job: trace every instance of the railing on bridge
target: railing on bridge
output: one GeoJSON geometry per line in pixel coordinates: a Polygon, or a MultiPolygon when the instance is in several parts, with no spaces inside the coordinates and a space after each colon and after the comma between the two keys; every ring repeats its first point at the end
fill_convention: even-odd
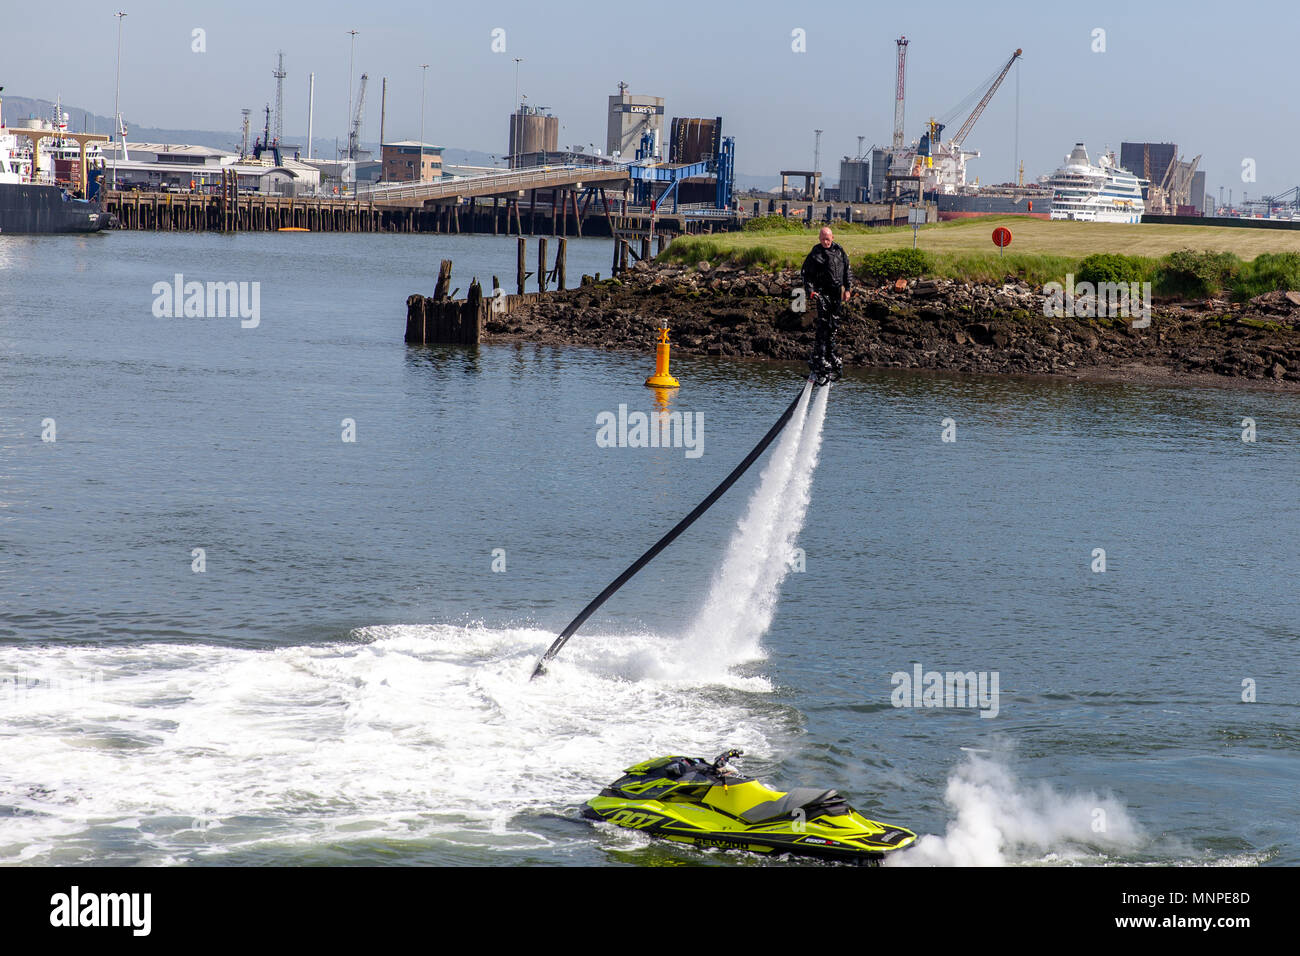
{"type": "Polygon", "coordinates": [[[378,201],[395,200],[407,197],[433,198],[437,196],[453,196],[466,189],[475,190],[485,186],[495,188],[500,187],[502,192],[546,185],[558,174],[589,171],[613,175],[605,178],[618,178],[619,174],[626,175],[629,164],[564,164],[485,174],[478,176],[459,177],[442,181],[416,181],[390,184],[386,183],[357,188],[358,197],[378,201]]]}

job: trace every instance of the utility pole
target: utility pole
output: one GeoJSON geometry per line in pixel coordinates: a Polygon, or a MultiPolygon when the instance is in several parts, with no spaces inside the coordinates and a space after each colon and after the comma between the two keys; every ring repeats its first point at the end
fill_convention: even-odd
{"type": "Polygon", "coordinates": [[[386,107],[386,98],[387,78],[383,77],[381,81],[381,119],[380,142],[380,156],[381,160],[380,177],[381,183],[384,179],[383,154],[383,149],[385,141],[386,107]]]}
{"type": "MultiPolygon", "coordinates": [[[[122,20],[128,14],[124,12],[118,12],[114,14],[119,20],[117,59],[115,86],[115,128],[114,135],[119,138],[119,147],[122,153],[125,153],[124,135],[122,131],[122,123],[120,107],[120,71],[122,20]]],[[[117,177],[116,173],[117,157],[117,151],[115,151],[113,169],[113,189],[117,190],[117,177]]]]}
{"type": "Polygon", "coordinates": [[[429,64],[421,64],[422,74],[421,117],[420,126],[420,161],[417,181],[423,181],[424,136],[425,106],[425,82],[427,78],[427,71],[429,64]]]}
{"type": "Polygon", "coordinates": [[[519,120],[518,116],[519,104],[519,66],[523,57],[517,57],[513,59],[516,64],[515,90],[514,101],[512,108],[512,124],[510,168],[515,168],[515,156],[519,138],[519,120]]]}
{"type": "Polygon", "coordinates": [[[309,161],[312,157],[312,139],[314,107],[314,72],[309,74],[309,109],[307,141],[307,151],[306,156],[309,161]]]}
{"type": "Polygon", "coordinates": [[[818,187],[820,178],[818,175],[820,171],[820,142],[823,130],[815,129],[815,145],[813,171],[814,173],[812,195],[813,202],[820,199],[820,193],[818,187]]]}

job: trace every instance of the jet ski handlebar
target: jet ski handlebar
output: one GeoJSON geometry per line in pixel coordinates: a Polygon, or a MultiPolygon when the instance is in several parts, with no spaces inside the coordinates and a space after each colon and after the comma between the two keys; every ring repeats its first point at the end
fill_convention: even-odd
{"type": "Polygon", "coordinates": [[[743,756],[743,750],[734,748],[726,751],[715,759],[712,764],[713,768],[719,773],[723,773],[731,769],[727,765],[731,759],[743,756]]]}

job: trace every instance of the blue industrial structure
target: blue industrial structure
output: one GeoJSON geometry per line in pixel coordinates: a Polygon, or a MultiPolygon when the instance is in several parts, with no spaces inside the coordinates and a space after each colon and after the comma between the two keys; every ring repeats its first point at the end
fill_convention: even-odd
{"type": "Polygon", "coordinates": [[[660,163],[653,156],[653,136],[647,133],[642,137],[640,146],[636,152],[636,161],[628,168],[633,183],[634,201],[640,205],[650,205],[654,199],[661,208],[671,196],[675,213],[678,209],[677,187],[680,182],[689,178],[710,176],[716,178],[715,207],[719,209],[729,208],[732,202],[734,189],[734,137],[724,137],[717,155],[709,160],[686,165],[669,165],[660,163]],[[667,188],[656,197],[654,191],[654,183],[668,183],[667,188]]]}

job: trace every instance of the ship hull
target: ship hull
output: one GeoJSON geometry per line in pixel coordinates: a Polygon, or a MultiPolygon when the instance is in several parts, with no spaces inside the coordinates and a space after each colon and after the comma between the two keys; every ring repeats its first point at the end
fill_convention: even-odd
{"type": "Polygon", "coordinates": [[[939,221],[979,217],[1013,215],[1044,219],[1049,217],[1050,196],[1034,198],[1023,196],[988,196],[946,195],[940,194],[935,198],[939,221]]]}
{"type": "Polygon", "coordinates": [[[66,198],[64,191],[56,186],[37,184],[0,183],[0,234],[13,234],[86,233],[99,231],[108,227],[110,218],[98,203],[66,198]]]}

